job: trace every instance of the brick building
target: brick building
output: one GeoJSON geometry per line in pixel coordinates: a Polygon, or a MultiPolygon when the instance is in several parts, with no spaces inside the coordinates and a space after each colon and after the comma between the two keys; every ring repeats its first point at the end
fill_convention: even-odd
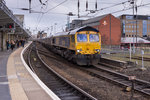
{"type": "Polygon", "coordinates": [[[108,15],[104,15],[89,19],[85,20],[81,20],[79,21],[78,19],[78,23],[75,24],[74,20],[73,23],[70,24],[73,26],[69,27],[73,29],[77,27],[74,26],[82,27],[80,26],[91,26],[99,30],[101,34],[102,41],[102,45],[120,45],[121,41],[121,28],[120,19],[117,18],[110,14],[106,14],[108,15]]]}

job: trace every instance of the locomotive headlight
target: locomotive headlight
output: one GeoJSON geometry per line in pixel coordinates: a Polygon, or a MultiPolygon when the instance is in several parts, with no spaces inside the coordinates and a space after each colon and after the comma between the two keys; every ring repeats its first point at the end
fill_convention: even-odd
{"type": "Polygon", "coordinates": [[[98,49],[95,50],[98,52],[100,52],[100,50],[98,49]]]}
{"type": "Polygon", "coordinates": [[[77,49],[78,54],[81,50],[82,52],[82,49],[77,49]]]}
{"type": "Polygon", "coordinates": [[[78,54],[80,51],[81,50],[77,50],[78,54]]]}

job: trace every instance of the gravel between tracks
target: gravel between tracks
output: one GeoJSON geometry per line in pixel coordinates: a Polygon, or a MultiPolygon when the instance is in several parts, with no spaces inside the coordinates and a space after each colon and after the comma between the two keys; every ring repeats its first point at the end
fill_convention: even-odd
{"type": "MultiPolygon", "coordinates": [[[[64,77],[82,89],[86,91],[92,95],[100,100],[129,100],[131,96],[131,93],[129,92],[123,92],[123,89],[110,83],[105,81],[91,76],[87,74],[82,72],[82,71],[75,67],[80,67],[67,61],[60,57],[60,56],[50,52],[49,54],[54,56],[57,57],[58,60],[55,60],[51,58],[41,55],[42,59],[50,66],[56,71],[64,77]],[[59,63],[62,62],[64,63],[59,63]]],[[[150,100],[148,99],[147,99],[141,95],[137,94],[135,94],[134,97],[135,100],[150,100]]],[[[84,66],[85,68],[87,67],[85,66],[84,66]]]]}
{"type": "MultiPolygon", "coordinates": [[[[135,67],[130,67],[126,69],[117,70],[117,72],[118,72],[131,76],[135,76],[139,79],[144,80],[150,82],[150,77],[149,79],[150,75],[150,61],[144,61],[144,65],[146,69],[147,70],[141,70],[141,65],[142,67],[141,62],[142,64],[141,60],[136,60],[132,59],[133,62],[138,61],[138,65],[135,67]]],[[[123,55],[122,57],[121,54],[118,54],[110,55],[109,56],[104,54],[104,55],[101,56],[114,60],[117,60],[128,61],[130,60],[125,57],[129,55],[122,54],[123,55]],[[120,55],[121,56],[117,56],[119,55],[120,55]],[[125,58],[127,59],[124,59],[125,58]]],[[[148,58],[150,58],[148,53],[147,55],[144,55],[148,58]]]]}
{"type": "Polygon", "coordinates": [[[142,70],[138,67],[134,67],[130,68],[117,71],[119,72],[130,76],[135,76],[139,79],[144,80],[150,82],[150,77],[149,79],[150,75],[150,68],[149,66],[146,70],[142,70]]]}

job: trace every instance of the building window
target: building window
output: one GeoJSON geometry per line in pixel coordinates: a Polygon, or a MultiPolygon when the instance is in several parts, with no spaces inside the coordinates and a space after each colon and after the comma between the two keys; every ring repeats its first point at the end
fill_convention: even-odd
{"type": "Polygon", "coordinates": [[[129,27],[130,28],[131,28],[130,24],[129,27]]]}
{"type": "Polygon", "coordinates": [[[147,21],[145,20],[143,20],[143,36],[146,36],[147,34],[147,21]]]}
{"type": "Polygon", "coordinates": [[[126,19],[133,19],[133,16],[126,16],[126,19]]]}

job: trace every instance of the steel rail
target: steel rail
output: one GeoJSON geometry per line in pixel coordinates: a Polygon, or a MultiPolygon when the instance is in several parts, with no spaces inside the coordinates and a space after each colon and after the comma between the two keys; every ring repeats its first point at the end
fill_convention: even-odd
{"type": "MultiPolygon", "coordinates": [[[[93,76],[96,76],[98,78],[102,78],[109,81],[114,82],[112,83],[117,84],[124,87],[130,87],[132,86],[132,82],[129,80],[129,76],[128,76],[124,74],[119,73],[108,69],[108,68],[103,68],[98,65],[96,65],[90,68],[84,68],[80,67],[82,68],[79,67],[79,69],[83,70],[83,71],[88,73],[93,76]],[[95,68],[95,71],[102,71],[98,73],[96,73],[91,71],[95,68]],[[103,74],[101,73],[106,73],[104,74],[103,74]],[[108,77],[107,75],[108,75],[110,76],[108,77]],[[106,76],[105,74],[106,74],[107,74],[106,76]]],[[[134,90],[144,94],[150,96],[150,83],[146,81],[138,79],[135,79],[134,82],[135,86],[134,90]]],[[[41,54],[46,56],[48,57],[52,57],[50,58],[56,59],[55,57],[48,55],[45,53],[41,51],[40,52],[41,54]]],[[[102,66],[106,66],[108,67],[109,65],[110,64],[105,65],[104,63],[102,66]]],[[[109,66],[112,67],[112,65],[109,66]]]]}
{"type": "Polygon", "coordinates": [[[31,58],[30,55],[31,57],[32,46],[29,50],[28,57],[28,64],[31,70],[35,73],[35,72],[32,66],[31,62],[31,58]]]}
{"type": "MultiPolygon", "coordinates": [[[[48,65],[42,59],[39,53],[39,51],[38,51],[39,49],[36,49],[36,53],[37,53],[37,55],[41,62],[54,74],[53,76],[57,76],[59,78],[60,78],[59,81],[61,80],[61,81],[63,81],[63,82],[59,82],[59,83],[62,83],[66,85],[64,87],[59,87],[62,88],[63,91],[65,91],[66,88],[69,93],[68,94],[74,94],[73,91],[75,91],[75,95],[72,95],[69,97],[70,98],[70,100],[73,100],[76,99],[76,98],[73,97],[77,97],[78,100],[98,100],[69,81],[63,77],[55,71],[48,65]],[[69,88],[66,87],[69,87],[69,88]],[[69,88],[70,88],[70,89],[69,88]],[[68,90],[69,89],[69,90],[68,90]]],[[[60,97],[60,99],[66,98],[65,97],[61,97],[61,95],[63,95],[63,92],[62,92],[62,94],[58,94],[56,91],[59,89],[56,89],[56,91],[53,91],[55,93],[56,92],[56,95],[58,95],[58,97],[60,97]]],[[[40,50],[40,53],[41,53],[41,50],[40,50]]],[[[58,87],[55,87],[55,88],[58,88],[58,87]]],[[[52,89],[52,90],[55,90],[55,89],[52,89]]],[[[53,83],[55,83],[54,81],[53,83]]],[[[66,95],[69,96],[69,95],[66,95]]],[[[64,95],[64,96],[66,96],[64,95]]],[[[61,90],[61,89],[60,90],[61,90]]],[[[65,93],[65,92],[64,92],[65,93]]],[[[68,97],[67,98],[68,98],[68,97]]]]}
{"type": "MultiPolygon", "coordinates": [[[[103,68],[98,65],[94,65],[93,67],[86,69],[80,68],[81,70],[85,72],[90,74],[91,75],[96,77],[99,78],[105,79],[105,80],[113,82],[115,84],[117,84],[124,87],[131,87],[132,83],[131,84],[131,80],[129,80],[129,76],[113,71],[106,68],[103,68]]],[[[134,82],[134,90],[144,94],[148,96],[150,96],[150,83],[146,81],[138,79],[135,79],[134,82]]]]}

